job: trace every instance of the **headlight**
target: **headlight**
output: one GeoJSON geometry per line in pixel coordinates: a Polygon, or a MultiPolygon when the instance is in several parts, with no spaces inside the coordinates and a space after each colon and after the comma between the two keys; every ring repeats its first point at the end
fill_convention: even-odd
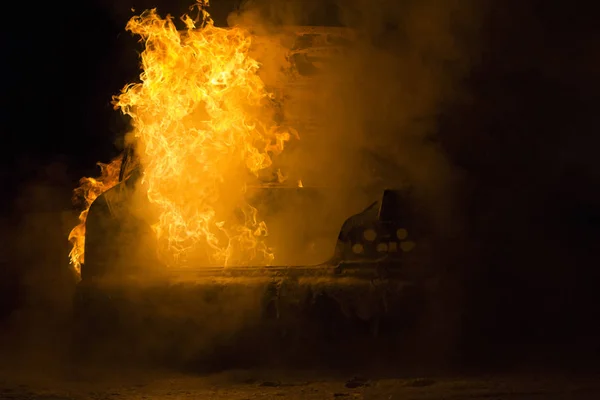
{"type": "Polygon", "coordinates": [[[378,252],[387,252],[388,250],[388,244],[386,243],[379,243],[376,248],[378,252]]]}
{"type": "Polygon", "coordinates": [[[407,238],[408,236],[408,232],[406,229],[402,228],[398,229],[397,228],[396,235],[399,240],[403,240],[407,238]]]}
{"type": "Polygon", "coordinates": [[[401,248],[403,252],[409,252],[415,248],[416,244],[415,242],[411,241],[404,241],[406,242],[401,242],[400,247],[401,248]]]}
{"type": "Polygon", "coordinates": [[[362,254],[364,251],[364,247],[361,243],[357,243],[353,245],[352,248],[353,253],[358,254],[362,254]]]}
{"type": "Polygon", "coordinates": [[[363,238],[367,241],[371,242],[374,241],[377,237],[377,232],[373,229],[366,229],[363,233],[363,238]]]}

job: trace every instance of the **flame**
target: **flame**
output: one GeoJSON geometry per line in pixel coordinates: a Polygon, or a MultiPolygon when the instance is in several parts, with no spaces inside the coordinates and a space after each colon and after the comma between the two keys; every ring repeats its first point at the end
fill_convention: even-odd
{"type": "Polygon", "coordinates": [[[195,22],[187,14],[182,17],[186,30],[178,31],[170,16],[161,19],[154,8],[132,18],[126,28],[145,42],[145,49],[141,55],[142,66],[141,83],[127,85],[114,100],[115,107],[131,118],[143,173],[142,182],[150,202],[157,209],[159,217],[153,228],[156,233],[161,253],[169,263],[181,264],[197,258],[228,265],[255,262],[270,263],[274,256],[264,239],[267,234],[266,224],[257,216],[257,210],[246,201],[246,188],[259,180],[259,176],[273,165],[273,156],[279,154],[290,137],[290,132],[274,122],[274,98],[257,74],[260,64],[248,54],[253,40],[249,32],[239,27],[217,28],[205,9],[209,1],[202,0],[197,3],[199,17],[195,22]]]}
{"type": "Polygon", "coordinates": [[[86,231],[85,224],[90,206],[99,195],[117,184],[119,180],[119,174],[122,158],[118,157],[107,164],[101,163],[96,164],[100,167],[101,172],[98,178],[85,177],[80,180],[80,186],[75,189],[73,199],[74,203],[83,205],[83,210],[79,216],[79,224],[72,229],[68,237],[73,246],[69,254],[70,262],[79,275],[81,266],[84,262],[85,232],[86,231]]]}

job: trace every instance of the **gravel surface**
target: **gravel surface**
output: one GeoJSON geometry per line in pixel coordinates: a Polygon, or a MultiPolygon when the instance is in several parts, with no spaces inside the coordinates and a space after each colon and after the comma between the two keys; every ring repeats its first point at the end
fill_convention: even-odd
{"type": "Polygon", "coordinates": [[[88,399],[92,400],[135,399],[225,399],[229,400],[258,399],[383,399],[387,400],[398,399],[406,400],[413,399],[510,399],[514,400],[537,399],[600,399],[600,379],[593,377],[570,379],[562,377],[537,377],[530,375],[523,377],[502,377],[438,379],[430,378],[392,379],[369,379],[364,377],[334,378],[316,378],[315,373],[307,374],[298,373],[284,378],[281,373],[271,372],[233,371],[209,376],[198,376],[163,373],[130,374],[108,378],[99,373],[67,379],[50,379],[42,376],[34,378],[5,373],[0,379],[0,400],[31,400],[88,399]]]}

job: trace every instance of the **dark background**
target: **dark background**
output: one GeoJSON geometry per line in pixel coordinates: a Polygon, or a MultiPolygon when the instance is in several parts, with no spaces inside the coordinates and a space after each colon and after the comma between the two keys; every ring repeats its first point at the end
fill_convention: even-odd
{"type": "MultiPolygon", "coordinates": [[[[592,360],[599,355],[600,313],[598,240],[600,236],[600,168],[597,109],[600,90],[600,31],[591,2],[527,1],[491,2],[480,30],[481,50],[465,82],[469,95],[446,105],[439,117],[438,140],[453,164],[465,174],[466,182],[459,195],[465,210],[467,269],[464,288],[468,299],[464,314],[463,352],[469,360],[536,361],[592,360]]],[[[10,22],[2,24],[2,86],[1,123],[2,247],[0,279],[0,323],[6,324],[22,306],[31,302],[31,288],[41,281],[48,287],[68,289],[72,286],[66,263],[66,233],[75,220],[69,197],[79,178],[97,173],[96,161],[108,161],[119,153],[119,141],[128,125],[110,105],[111,96],[139,75],[137,53],[142,48],[124,28],[134,6],[138,11],[155,6],[163,13],[183,14],[189,3],[184,1],[124,2],[117,7],[107,0],[91,0],[72,5],[65,1],[38,8],[14,2],[7,11],[10,22]]],[[[212,14],[218,24],[224,25],[228,14],[238,2],[213,0],[212,14]]],[[[51,308],[59,306],[62,300],[50,294],[36,299],[51,308]]],[[[315,17],[316,23],[326,22],[325,13],[315,17]]]]}

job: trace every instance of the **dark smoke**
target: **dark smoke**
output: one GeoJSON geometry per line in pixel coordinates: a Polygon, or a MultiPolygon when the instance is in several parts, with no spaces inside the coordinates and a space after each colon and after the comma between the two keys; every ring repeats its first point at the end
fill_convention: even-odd
{"type": "MultiPolygon", "coordinates": [[[[334,58],[325,68],[324,74],[327,78],[308,90],[314,95],[302,98],[290,106],[298,120],[309,118],[319,121],[314,132],[304,132],[299,128],[300,142],[284,156],[285,167],[306,184],[330,188],[328,194],[316,208],[302,211],[314,216],[312,231],[317,231],[317,224],[326,237],[335,237],[341,221],[376,199],[384,188],[403,188],[412,192],[415,201],[424,209],[437,244],[435,250],[442,274],[442,284],[434,287],[435,299],[422,340],[423,358],[447,359],[456,348],[464,288],[463,264],[474,257],[462,250],[467,244],[465,212],[462,208],[465,180],[464,171],[453,164],[444,148],[440,120],[449,107],[463,102],[470,97],[470,87],[465,83],[470,73],[477,66],[482,44],[479,35],[487,9],[483,2],[461,1],[347,1],[319,3],[314,2],[253,0],[245,2],[229,18],[229,24],[247,26],[264,34],[277,34],[281,26],[321,24],[353,28],[359,37],[347,53],[334,58]]],[[[298,212],[281,211],[277,216],[285,227],[307,224],[305,220],[298,221],[298,212]]],[[[268,83],[274,60],[259,58],[264,64],[264,78],[268,83]]],[[[278,232],[277,222],[268,226],[278,232]]],[[[327,249],[319,256],[325,258],[327,249]]]]}
{"type": "MultiPolygon", "coordinates": [[[[488,2],[448,0],[303,2],[258,0],[244,3],[229,16],[230,3],[214,0],[210,10],[219,24],[250,24],[275,35],[283,24],[348,25],[361,34],[355,49],[326,70],[334,79],[314,90],[318,95],[314,103],[298,103],[296,112],[317,118],[324,127],[312,136],[306,134],[284,161],[307,185],[314,181],[336,189],[319,205],[324,217],[312,216],[326,227],[323,236],[335,235],[342,220],[376,197],[382,187],[410,187],[426,209],[441,243],[436,253],[447,273],[430,317],[434,327],[422,340],[430,350],[444,358],[453,352],[462,325],[464,350],[481,362],[503,357],[514,358],[551,353],[559,363],[573,350],[592,355],[597,349],[598,313],[596,245],[598,234],[598,168],[595,109],[599,81],[594,49],[600,41],[592,28],[594,13],[586,9],[576,14],[542,1],[491,7],[488,2]],[[569,25],[570,18],[578,21],[577,33],[569,25]]],[[[58,163],[21,188],[20,195],[0,222],[3,245],[0,290],[3,295],[0,323],[2,330],[0,354],[14,366],[56,367],[69,351],[70,319],[74,280],[67,264],[67,232],[77,221],[69,201],[75,180],[62,177],[58,163]]],[[[114,88],[98,103],[109,109],[110,96],[138,76],[135,39],[123,31],[132,13],[157,6],[160,14],[182,15],[190,4],[185,2],[140,1],[135,3],[98,1],[93,4],[114,24],[105,42],[116,48],[103,68],[114,88]]],[[[261,294],[242,291],[231,296],[224,308],[203,299],[216,322],[207,327],[172,325],[203,353],[228,345],[229,335],[257,320],[255,307],[261,294]],[[236,318],[222,319],[232,313],[236,318]]],[[[168,353],[168,328],[157,337],[144,336],[144,324],[132,318],[130,325],[142,343],[140,353],[150,348],[168,353]]],[[[313,224],[293,211],[279,215],[282,231],[289,224],[313,224]]],[[[84,38],[88,28],[83,17],[76,25],[84,38]]],[[[166,293],[161,293],[150,304],[158,307],[166,293]]],[[[176,318],[175,313],[165,309],[164,319],[176,318]]],[[[107,133],[107,147],[114,139],[107,133]]],[[[326,242],[322,255],[331,248],[326,242]]]]}
{"type": "MultiPolygon", "coordinates": [[[[304,134],[300,129],[300,142],[291,157],[288,169],[303,178],[303,183],[346,188],[350,193],[337,193],[342,198],[364,197],[341,212],[348,214],[384,187],[413,187],[439,221],[439,226],[452,226],[448,220],[454,211],[455,188],[460,181],[460,173],[452,166],[440,144],[438,121],[445,106],[468,95],[462,81],[469,72],[479,44],[473,38],[481,22],[482,5],[463,1],[439,2],[434,1],[364,2],[355,1],[332,4],[337,15],[329,16],[328,25],[344,25],[356,30],[360,38],[348,54],[335,59],[325,72],[331,79],[311,89],[315,96],[294,103],[296,115],[316,119],[320,125],[317,131],[304,134]]],[[[322,20],[315,2],[255,1],[244,2],[239,11],[230,16],[228,23],[263,27],[267,32],[281,25],[306,25],[322,20]]]]}
{"type": "MultiPolygon", "coordinates": [[[[319,232],[323,240],[318,262],[331,255],[334,241],[343,220],[378,198],[383,187],[412,188],[418,201],[424,204],[438,234],[444,238],[452,238],[460,232],[461,213],[457,206],[457,187],[461,182],[461,173],[453,167],[439,143],[438,120],[443,106],[467,95],[461,81],[470,71],[472,58],[480,45],[473,38],[481,20],[479,3],[462,2],[408,1],[394,3],[352,2],[327,3],[291,1],[255,1],[244,3],[228,19],[231,24],[252,24],[254,29],[276,35],[282,25],[306,25],[315,24],[348,26],[358,32],[358,40],[349,52],[325,68],[325,75],[331,78],[324,85],[309,89],[318,95],[311,99],[297,102],[294,111],[299,117],[308,116],[318,121],[318,130],[305,135],[300,131],[300,142],[283,161],[290,172],[302,179],[305,184],[331,188],[320,203],[299,213],[290,206],[274,216],[271,231],[275,237],[280,229],[282,242],[295,231],[285,228],[306,224],[305,231],[319,232]]],[[[19,223],[17,253],[26,255],[23,264],[32,265],[31,273],[23,272],[21,296],[26,299],[21,308],[32,312],[18,312],[10,317],[16,332],[26,331],[21,348],[26,349],[52,348],[51,341],[60,339],[69,344],[67,324],[73,288],[65,278],[57,285],[49,283],[58,276],[68,275],[66,238],[70,225],[62,220],[64,214],[55,211],[47,215],[31,211],[42,209],[53,196],[45,185],[33,185],[33,191],[24,191],[22,197],[27,205],[18,206],[27,217],[19,223]],[[38,332],[45,329],[53,334],[39,337],[38,332]],[[35,243],[35,253],[27,251],[30,243],[35,243]],[[33,266],[49,266],[37,270],[33,266]],[[45,314],[58,317],[46,319],[45,314]]],[[[196,311],[214,314],[213,323],[206,327],[176,325],[176,310],[163,310],[167,332],[157,338],[144,335],[145,321],[130,319],[131,340],[139,339],[141,354],[149,348],[161,353],[169,353],[168,328],[194,337],[192,341],[197,351],[208,351],[223,343],[242,326],[251,326],[258,319],[256,306],[263,294],[242,292],[227,299],[226,309],[210,302],[196,311]]],[[[451,318],[444,321],[444,330],[427,339],[435,351],[446,352],[449,345],[438,340],[444,335],[450,343],[457,323],[451,318]]],[[[110,12],[116,24],[124,26],[133,11],[121,1],[98,6],[110,12]]],[[[163,11],[160,4],[138,4],[135,13],[154,6],[163,14],[181,15],[189,5],[168,4],[163,11]]],[[[122,48],[113,55],[123,62],[116,63],[122,74],[130,74],[135,64],[122,48]]],[[[452,293],[443,297],[447,307],[433,312],[439,314],[457,306],[459,298],[452,293]]],[[[120,267],[129,269],[134,262],[132,252],[127,252],[120,267]]],[[[155,308],[170,293],[156,293],[155,308]]],[[[124,343],[109,343],[108,349],[122,347],[124,343]]],[[[65,211],[70,223],[74,216],[70,211],[65,211]]],[[[269,60],[259,60],[265,63],[264,71],[268,71],[269,60]]],[[[120,237],[115,242],[127,242],[130,238],[120,237]]],[[[219,10],[217,0],[210,10],[219,10]]],[[[126,295],[136,297],[135,288],[126,295]]]]}
{"type": "Polygon", "coordinates": [[[69,245],[65,239],[76,220],[76,215],[70,204],[70,189],[72,185],[65,162],[60,160],[50,164],[29,166],[37,172],[30,181],[20,187],[18,196],[10,206],[11,212],[2,225],[3,258],[2,303],[6,307],[0,316],[0,327],[2,361],[0,368],[10,367],[13,372],[23,369],[32,374],[39,373],[47,369],[58,373],[61,369],[61,363],[69,346],[70,334],[71,305],[76,277],[68,262],[69,245]]]}

